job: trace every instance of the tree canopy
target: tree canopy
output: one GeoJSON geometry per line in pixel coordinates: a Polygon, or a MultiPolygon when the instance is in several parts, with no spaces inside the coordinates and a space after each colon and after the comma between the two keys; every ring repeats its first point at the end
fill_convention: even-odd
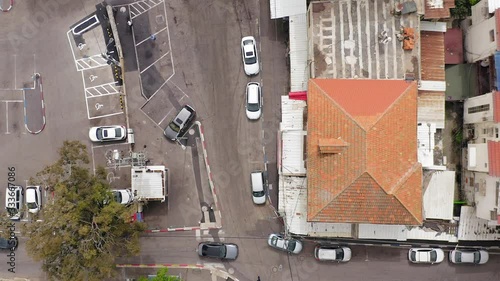
{"type": "Polygon", "coordinates": [[[77,141],[65,141],[59,152],[60,159],[37,174],[37,178],[31,179],[32,183],[37,183],[48,188],[53,191],[53,198],[47,198],[48,203],[43,206],[42,211],[43,221],[34,221],[25,225],[22,230],[23,234],[29,237],[26,247],[29,254],[36,260],[43,262],[42,268],[48,274],[51,279],[64,280],[102,280],[113,276],[115,272],[115,257],[134,255],[139,252],[139,235],[144,229],[144,224],[130,221],[135,209],[120,204],[112,200],[109,184],[106,180],[104,168],[98,168],[94,176],[85,165],[89,162],[86,146],[77,141]]]}

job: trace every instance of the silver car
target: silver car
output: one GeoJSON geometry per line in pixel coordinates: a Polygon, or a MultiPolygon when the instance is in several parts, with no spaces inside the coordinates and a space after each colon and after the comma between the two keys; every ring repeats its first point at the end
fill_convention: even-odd
{"type": "Polygon", "coordinates": [[[196,113],[194,109],[189,105],[185,105],[173,119],[169,124],[168,127],[164,130],[164,134],[166,138],[173,141],[177,140],[178,137],[182,137],[189,127],[190,123],[195,117],[196,113]]]}
{"type": "Polygon", "coordinates": [[[231,243],[209,242],[201,242],[198,246],[198,252],[199,256],[203,257],[207,257],[225,259],[235,260],[238,255],[238,245],[231,243]]]}
{"type": "Polygon", "coordinates": [[[347,247],[343,246],[327,245],[319,245],[315,247],[314,254],[316,260],[321,261],[327,261],[346,262],[350,261],[352,254],[351,249],[347,247]]]}
{"type": "Polygon", "coordinates": [[[295,254],[299,254],[303,248],[302,244],[299,240],[292,238],[286,238],[281,235],[277,234],[270,234],[268,238],[268,245],[276,249],[277,249],[291,253],[295,254]]]}
{"type": "Polygon", "coordinates": [[[489,256],[488,252],[484,250],[468,249],[457,249],[449,252],[449,261],[455,264],[484,264],[489,260],[489,256]]]}

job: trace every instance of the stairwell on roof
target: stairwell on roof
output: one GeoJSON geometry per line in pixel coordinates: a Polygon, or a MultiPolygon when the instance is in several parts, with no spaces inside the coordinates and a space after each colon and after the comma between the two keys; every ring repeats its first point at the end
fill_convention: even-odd
{"type": "Polygon", "coordinates": [[[320,152],[320,153],[325,154],[339,154],[346,150],[349,146],[349,143],[346,142],[340,138],[334,139],[336,138],[321,138],[318,140],[318,144],[320,152]]]}

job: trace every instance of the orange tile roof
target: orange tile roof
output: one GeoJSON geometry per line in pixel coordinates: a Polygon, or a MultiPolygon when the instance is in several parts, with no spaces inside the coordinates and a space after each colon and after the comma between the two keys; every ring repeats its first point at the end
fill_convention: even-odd
{"type": "Polygon", "coordinates": [[[309,83],[308,106],[307,164],[308,168],[308,221],[395,224],[418,225],[422,223],[422,170],[417,160],[417,86],[415,82],[410,83],[400,80],[311,79],[309,83]],[[340,139],[347,144],[341,153],[321,153],[319,146],[320,139],[340,139]]]}
{"type": "Polygon", "coordinates": [[[489,175],[495,177],[500,177],[500,142],[496,141],[487,141],[488,153],[489,171],[489,175]]]}

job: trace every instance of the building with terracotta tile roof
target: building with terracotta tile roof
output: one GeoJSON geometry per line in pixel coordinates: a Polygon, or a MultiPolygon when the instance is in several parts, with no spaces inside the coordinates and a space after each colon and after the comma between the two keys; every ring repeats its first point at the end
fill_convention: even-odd
{"type": "Polygon", "coordinates": [[[313,79],[309,81],[308,102],[307,147],[307,221],[315,222],[422,225],[422,166],[417,160],[417,83],[399,80],[313,79]]]}

